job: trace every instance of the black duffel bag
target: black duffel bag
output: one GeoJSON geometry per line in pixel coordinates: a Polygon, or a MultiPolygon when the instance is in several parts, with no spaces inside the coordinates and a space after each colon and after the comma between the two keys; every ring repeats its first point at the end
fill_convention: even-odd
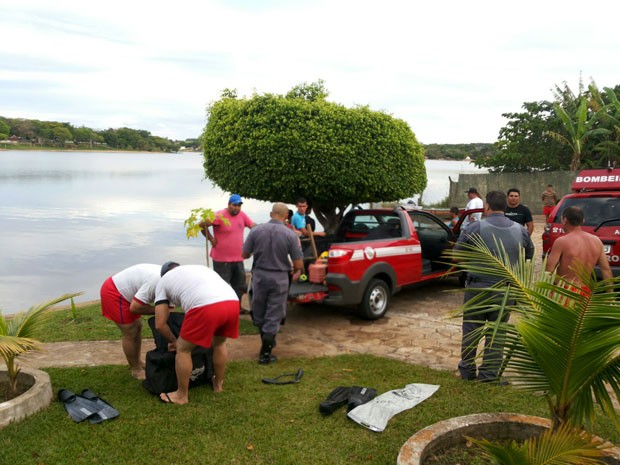
{"type": "MultiPolygon", "coordinates": [[[[148,323],[153,333],[156,348],[146,353],[146,378],[141,385],[154,395],[171,392],[177,390],[177,383],[175,367],[175,360],[176,352],[167,351],[168,341],[155,329],[155,317],[150,317],[148,323]]],[[[191,388],[205,384],[212,385],[211,381],[214,375],[213,358],[213,348],[196,347],[192,352],[193,369],[190,378],[189,388],[191,388]]],[[[171,312],[168,320],[168,324],[173,334],[178,338],[185,313],[171,312]]]]}

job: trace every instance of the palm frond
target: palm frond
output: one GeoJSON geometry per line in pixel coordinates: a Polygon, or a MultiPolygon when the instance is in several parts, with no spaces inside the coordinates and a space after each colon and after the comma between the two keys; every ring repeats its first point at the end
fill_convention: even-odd
{"type": "Polygon", "coordinates": [[[44,325],[47,318],[46,310],[59,303],[68,299],[81,295],[83,292],[77,293],[65,294],[54,299],[32,306],[28,311],[19,313],[9,320],[5,332],[6,335],[16,336],[28,338],[35,337],[44,325]]]}
{"type": "MultiPolygon", "coordinates": [[[[526,259],[524,250],[520,251],[518,260],[513,264],[509,258],[502,243],[495,241],[495,248],[499,251],[495,255],[481,237],[473,234],[470,238],[471,243],[463,243],[459,244],[460,249],[453,249],[447,252],[445,256],[455,262],[455,268],[475,275],[488,277],[500,283],[492,287],[498,290],[510,287],[510,300],[517,300],[512,310],[525,311],[533,305],[526,290],[531,286],[535,279],[534,265],[532,261],[526,259]]],[[[489,289],[467,289],[474,292],[485,293],[489,289]]]]}
{"type": "Polygon", "coordinates": [[[480,448],[483,456],[493,459],[494,463],[498,463],[504,465],[530,465],[527,458],[527,451],[526,447],[520,445],[515,441],[505,444],[499,443],[495,443],[485,439],[480,440],[467,437],[468,440],[480,448]]]}
{"type": "Polygon", "coordinates": [[[5,360],[9,357],[21,354],[36,349],[38,344],[38,341],[28,338],[19,337],[3,335],[0,335],[0,357],[5,360]]]}
{"type": "Polygon", "coordinates": [[[482,448],[484,455],[493,459],[498,463],[512,465],[598,465],[603,463],[602,459],[605,455],[605,450],[612,446],[612,445],[590,435],[582,430],[577,429],[567,424],[556,430],[547,430],[540,435],[530,438],[520,445],[513,441],[505,445],[493,443],[487,440],[480,440],[468,438],[473,443],[482,448]]]}
{"type": "Polygon", "coordinates": [[[502,281],[489,288],[477,290],[481,293],[458,309],[460,314],[491,310],[487,305],[495,305],[494,311],[503,306],[519,315],[514,322],[489,322],[480,331],[495,334],[506,350],[501,372],[518,373],[512,382],[517,387],[547,396],[555,426],[570,420],[577,424],[588,424],[594,413],[595,404],[599,404],[605,413],[620,424],[611,398],[620,399],[620,277],[598,282],[591,269],[580,266],[573,267],[573,271],[583,284],[579,287],[554,274],[543,273],[536,277],[532,265],[521,257],[518,263],[511,265],[504,251],[495,255],[479,240],[472,239],[472,244],[451,254],[459,269],[485,276],[491,276],[502,281]],[[491,292],[505,292],[501,304],[497,298],[491,304],[488,297],[491,292]]]}
{"type": "Polygon", "coordinates": [[[601,440],[590,435],[582,430],[575,428],[567,423],[558,429],[545,431],[542,435],[533,438],[526,444],[528,463],[536,464],[563,465],[571,464],[590,465],[603,463],[600,459],[604,456],[606,448],[610,448],[611,444],[606,444],[601,440]]]}

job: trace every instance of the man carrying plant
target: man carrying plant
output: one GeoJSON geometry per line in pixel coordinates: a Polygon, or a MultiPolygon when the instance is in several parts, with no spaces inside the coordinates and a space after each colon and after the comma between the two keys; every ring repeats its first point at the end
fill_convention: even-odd
{"type": "Polygon", "coordinates": [[[202,231],[212,245],[212,249],[210,255],[213,260],[213,268],[235,291],[240,301],[247,288],[245,270],[241,254],[245,228],[253,228],[256,224],[241,210],[243,202],[241,197],[237,194],[232,194],[229,199],[227,208],[216,212],[213,221],[207,220],[200,223],[202,231]],[[213,226],[213,235],[209,234],[208,227],[213,226]]]}
{"type": "MultiPolygon", "coordinates": [[[[476,240],[481,240],[497,257],[505,251],[511,264],[517,263],[522,249],[524,249],[526,258],[531,259],[534,254],[534,246],[526,229],[521,225],[512,221],[504,215],[507,205],[507,195],[499,191],[491,191],[486,195],[485,211],[486,217],[480,221],[473,222],[463,229],[455,246],[456,250],[468,249],[467,244],[475,244],[476,240]]],[[[496,305],[500,303],[504,294],[500,292],[487,301],[490,308],[467,309],[463,314],[461,356],[458,366],[460,377],[465,380],[477,380],[483,382],[497,382],[499,369],[503,355],[503,348],[491,334],[486,334],[483,361],[477,370],[476,363],[477,346],[482,336],[479,329],[489,322],[496,321],[501,318],[507,322],[510,313],[500,311],[496,305]]],[[[470,272],[465,286],[473,291],[465,291],[464,305],[481,292],[473,290],[489,288],[503,281],[501,277],[470,272]]]]}

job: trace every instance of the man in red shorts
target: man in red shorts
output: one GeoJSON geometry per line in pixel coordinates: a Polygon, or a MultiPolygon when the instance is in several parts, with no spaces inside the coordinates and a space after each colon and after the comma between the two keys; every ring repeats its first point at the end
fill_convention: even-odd
{"type": "Polygon", "coordinates": [[[187,265],[181,266],[173,262],[166,262],[161,269],[161,278],[156,287],[155,322],[156,328],[169,343],[169,350],[176,350],[175,364],[178,387],[174,392],[160,394],[161,401],[168,403],[183,404],[188,403],[188,391],[192,365],[191,351],[197,346],[207,348],[212,346],[215,376],[213,382],[214,392],[222,392],[224,377],[228,355],[225,342],[227,338],[237,338],[239,327],[239,301],[234,289],[215,272],[207,267],[199,265],[187,265]],[[178,339],[173,335],[167,323],[171,305],[177,306],[185,310],[185,316],[178,339]]]}
{"type": "Polygon", "coordinates": [[[115,323],[123,334],[122,347],[130,367],[132,376],[138,379],[145,379],[144,367],[140,359],[141,351],[141,334],[142,324],[141,315],[154,315],[153,305],[155,298],[155,287],[160,278],[160,266],[153,264],[139,264],[130,267],[108,278],[101,287],[100,295],[101,299],[102,315],[115,323]]]}

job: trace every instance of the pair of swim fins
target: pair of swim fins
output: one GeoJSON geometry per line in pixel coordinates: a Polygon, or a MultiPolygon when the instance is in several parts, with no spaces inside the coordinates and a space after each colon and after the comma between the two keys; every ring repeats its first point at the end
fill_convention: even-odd
{"type": "Polygon", "coordinates": [[[99,397],[89,389],[84,389],[80,395],[78,395],[71,391],[62,388],[58,393],[58,398],[73,421],[78,423],[87,419],[92,424],[97,424],[110,419],[118,417],[121,413],[104,400],[99,397]]]}

